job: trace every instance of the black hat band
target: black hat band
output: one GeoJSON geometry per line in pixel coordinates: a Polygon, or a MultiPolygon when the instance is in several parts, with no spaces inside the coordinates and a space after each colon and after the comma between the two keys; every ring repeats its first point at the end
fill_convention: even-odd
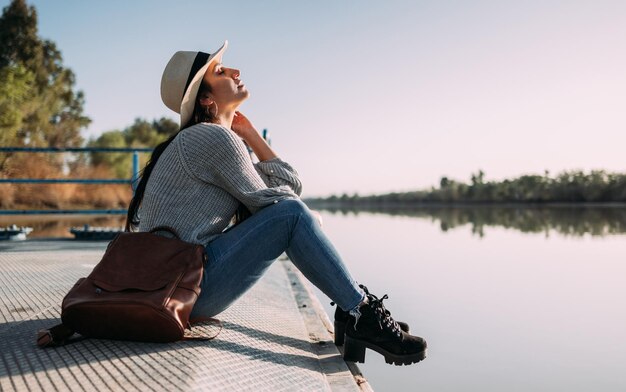
{"type": "Polygon", "coordinates": [[[186,83],[183,92],[183,97],[193,78],[198,72],[207,62],[210,56],[210,54],[203,52],[198,52],[195,58],[192,66],[186,83]]]}

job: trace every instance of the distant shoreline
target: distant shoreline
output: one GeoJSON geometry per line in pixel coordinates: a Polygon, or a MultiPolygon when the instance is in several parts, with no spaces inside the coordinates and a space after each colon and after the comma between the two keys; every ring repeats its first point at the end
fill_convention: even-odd
{"type": "Polygon", "coordinates": [[[499,207],[506,208],[525,207],[529,208],[546,207],[562,208],[571,207],[600,208],[626,208],[626,202],[466,202],[373,202],[347,201],[331,201],[306,198],[302,200],[308,205],[318,208],[328,207],[335,208],[379,208],[383,209],[388,208],[405,208],[409,209],[428,208],[460,208],[499,207]]]}

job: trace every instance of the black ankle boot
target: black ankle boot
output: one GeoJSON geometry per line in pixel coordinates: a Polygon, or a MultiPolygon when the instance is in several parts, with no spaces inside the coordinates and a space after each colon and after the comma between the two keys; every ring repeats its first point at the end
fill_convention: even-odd
{"type": "MultiPolygon", "coordinates": [[[[342,309],[337,305],[334,317],[334,339],[335,345],[340,346],[344,344],[344,337],[346,326],[348,322],[349,318],[351,318],[350,314],[342,309]]],[[[408,324],[401,321],[397,321],[402,331],[409,333],[410,328],[408,324]]],[[[331,302],[330,305],[335,305],[335,302],[331,302]]],[[[391,315],[389,311],[387,310],[388,315],[391,315]]]]}
{"type": "Polygon", "coordinates": [[[365,291],[368,297],[369,303],[362,305],[359,309],[362,315],[357,318],[350,317],[346,326],[344,350],[344,360],[364,363],[366,347],[376,351],[384,356],[386,363],[398,365],[407,365],[421,361],[425,358],[427,345],[425,340],[420,337],[414,336],[404,332],[383,305],[383,300],[389,298],[386,294],[380,299],[368,292],[366,286],[360,285],[365,291]]]}

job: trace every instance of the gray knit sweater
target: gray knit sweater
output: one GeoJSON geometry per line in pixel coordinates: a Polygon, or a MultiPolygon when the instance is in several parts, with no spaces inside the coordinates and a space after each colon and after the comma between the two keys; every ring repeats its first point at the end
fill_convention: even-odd
{"type": "Polygon", "coordinates": [[[180,131],[159,158],[149,178],[139,210],[139,231],[148,231],[159,226],[169,226],[177,231],[182,240],[193,243],[206,245],[228,227],[241,202],[254,214],[264,207],[285,199],[297,199],[301,193],[302,186],[296,170],[279,158],[254,163],[243,141],[232,131],[220,125],[207,123],[201,123],[180,131]]]}

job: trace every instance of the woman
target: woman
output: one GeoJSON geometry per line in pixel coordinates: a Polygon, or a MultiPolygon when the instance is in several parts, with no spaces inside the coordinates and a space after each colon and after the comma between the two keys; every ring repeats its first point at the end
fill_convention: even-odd
{"type": "Polygon", "coordinates": [[[227,43],[211,55],[201,52],[176,52],[164,70],[161,85],[161,96],[167,107],[180,114],[181,130],[156,147],[142,174],[129,208],[126,230],[148,231],[159,226],[171,226],[183,241],[204,245],[208,256],[201,287],[201,294],[192,312],[191,318],[213,317],[227,308],[255,283],[284,251],[296,267],[316,286],[338,305],[335,315],[336,344],[343,344],[345,330],[345,360],[364,362],[365,348],[370,348],[384,355],[388,363],[405,364],[416,363],[425,357],[426,342],[421,338],[409,334],[407,324],[395,322],[382,303],[386,295],[379,299],[353,280],[336,250],[322,231],[316,217],[300,199],[301,184],[296,170],[277,156],[246,117],[236,110],[249,95],[237,69],[225,67],[221,62],[227,43]],[[260,162],[253,163],[245,144],[253,150],[260,162]]]}

